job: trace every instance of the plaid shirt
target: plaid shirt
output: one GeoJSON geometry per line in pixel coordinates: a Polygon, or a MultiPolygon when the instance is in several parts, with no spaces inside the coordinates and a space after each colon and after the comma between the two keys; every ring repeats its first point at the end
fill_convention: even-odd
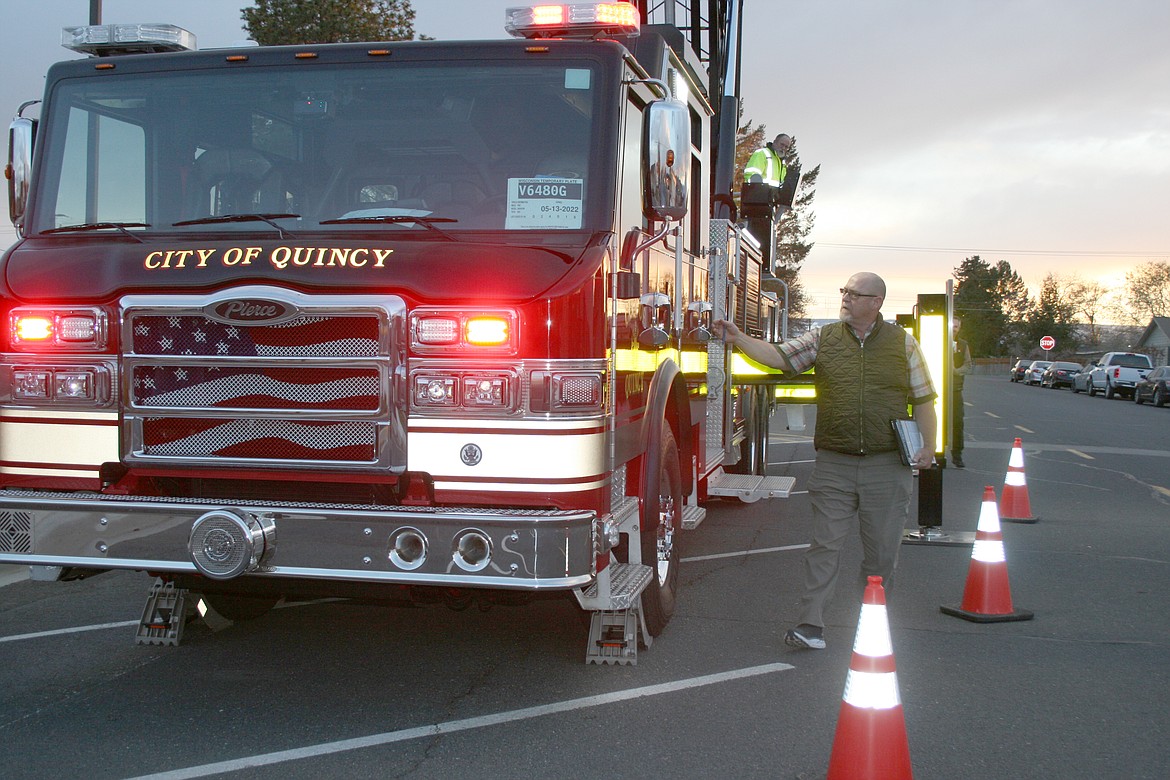
{"type": "MultiPolygon", "coordinates": [[[[906,352],[909,372],[910,404],[917,405],[933,401],[937,394],[919,344],[909,332],[905,332],[906,352]]],[[[816,360],[821,328],[817,327],[796,338],[774,345],[788,366],[788,373],[795,374],[803,373],[814,366],[816,360]]]]}

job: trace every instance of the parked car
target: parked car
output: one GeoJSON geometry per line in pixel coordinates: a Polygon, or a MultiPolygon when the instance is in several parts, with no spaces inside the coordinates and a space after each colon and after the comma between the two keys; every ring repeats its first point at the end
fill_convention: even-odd
{"type": "Polygon", "coordinates": [[[1081,367],[1079,372],[1073,378],[1071,389],[1073,393],[1088,392],[1090,388],[1091,378],[1090,372],[1094,365],[1090,362],[1081,367]]]}
{"type": "Polygon", "coordinates": [[[1062,361],[1056,361],[1044,370],[1040,383],[1042,387],[1048,387],[1052,389],[1058,389],[1062,387],[1072,387],[1074,378],[1081,370],[1081,366],[1075,363],[1062,361]]]}
{"type": "Polygon", "coordinates": [[[1039,385],[1041,381],[1044,370],[1051,366],[1053,361],[1036,360],[1032,362],[1025,373],[1024,380],[1025,384],[1030,385],[1039,385]]]}
{"type": "Polygon", "coordinates": [[[1137,382],[1134,388],[1134,400],[1136,404],[1141,404],[1148,399],[1157,407],[1164,407],[1170,400],[1170,366],[1162,366],[1155,369],[1137,382]]]}
{"type": "Polygon", "coordinates": [[[1108,352],[1093,367],[1090,378],[1089,395],[1094,395],[1098,392],[1104,392],[1106,398],[1111,399],[1120,394],[1126,397],[1133,398],[1133,389],[1137,382],[1154,368],[1150,359],[1146,354],[1126,352],[1108,352]]]}
{"type": "Polygon", "coordinates": [[[1010,382],[1016,382],[1023,381],[1025,377],[1025,372],[1033,361],[1029,359],[1018,359],[1010,369],[1010,382]]]}

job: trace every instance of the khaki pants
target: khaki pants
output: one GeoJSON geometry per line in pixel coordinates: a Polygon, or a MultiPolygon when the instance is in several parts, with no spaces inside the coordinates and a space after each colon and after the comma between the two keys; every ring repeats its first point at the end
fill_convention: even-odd
{"type": "Polygon", "coordinates": [[[881,575],[885,589],[890,590],[903,532],[908,515],[913,485],[912,470],[903,464],[896,452],[855,456],[823,450],[817,453],[815,466],[809,484],[813,521],[811,545],[803,557],[804,593],[799,603],[799,624],[824,627],[824,607],[833,595],[840,567],[840,554],[849,533],[855,528],[859,528],[863,551],[863,558],[857,595],[859,602],[868,575],[881,575]]]}

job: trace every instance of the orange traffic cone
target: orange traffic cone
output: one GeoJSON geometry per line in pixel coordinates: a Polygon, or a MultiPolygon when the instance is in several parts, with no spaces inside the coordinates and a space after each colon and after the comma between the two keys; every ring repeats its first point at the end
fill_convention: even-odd
{"type": "Polygon", "coordinates": [[[868,576],[851,663],[846,682],[826,780],[900,780],[912,778],[908,741],[896,674],[881,576],[868,576]]]}
{"type": "Polygon", "coordinates": [[[1000,499],[999,510],[1000,519],[1007,522],[1026,523],[1036,523],[1039,518],[1032,515],[1025,478],[1023,452],[1020,438],[1016,438],[1011,453],[1003,491],[1000,499]]]}
{"type": "Polygon", "coordinates": [[[947,614],[980,623],[1030,620],[1033,616],[1032,612],[1013,608],[1002,536],[996,505],[996,498],[992,486],[986,486],[962,603],[960,607],[941,606],[939,610],[947,614]]]}

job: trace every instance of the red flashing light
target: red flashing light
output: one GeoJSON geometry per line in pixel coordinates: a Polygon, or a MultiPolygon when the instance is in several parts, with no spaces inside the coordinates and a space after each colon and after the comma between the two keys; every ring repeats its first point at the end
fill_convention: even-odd
{"type": "Polygon", "coordinates": [[[640,27],[640,17],[637,7],[627,2],[590,2],[586,3],[546,4],[528,7],[509,8],[506,13],[505,30],[516,37],[535,38],[562,37],[589,38],[600,35],[637,35],[640,27]]]}
{"type": "Polygon", "coordinates": [[[34,347],[38,350],[71,351],[93,352],[103,350],[107,342],[107,315],[97,307],[65,307],[61,308],[21,307],[10,312],[8,319],[8,339],[11,347],[18,350],[25,347],[34,347]]]}

